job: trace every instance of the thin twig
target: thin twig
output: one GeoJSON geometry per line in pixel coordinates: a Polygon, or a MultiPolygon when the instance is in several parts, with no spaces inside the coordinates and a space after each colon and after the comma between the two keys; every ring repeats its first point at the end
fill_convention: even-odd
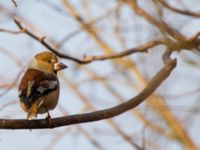
{"type": "Polygon", "coordinates": [[[180,14],[189,16],[199,18],[200,17],[200,13],[192,12],[188,10],[182,10],[174,7],[169,4],[164,0],[158,0],[163,6],[172,11],[180,14]]]}
{"type": "Polygon", "coordinates": [[[11,0],[15,7],[17,7],[17,4],[15,0],[11,0]]]}
{"type": "Polygon", "coordinates": [[[75,62],[81,64],[87,64],[96,61],[112,59],[119,58],[130,55],[134,53],[143,52],[147,52],[147,50],[153,47],[163,44],[167,44],[167,40],[163,39],[160,39],[153,41],[150,42],[138,47],[125,50],[121,52],[107,55],[97,56],[87,56],[82,60],[59,52],[49,44],[45,41],[45,37],[39,37],[27,29],[22,26],[20,21],[19,20],[15,18],[14,21],[19,28],[19,29],[24,31],[24,33],[25,33],[34,39],[39,42],[49,50],[53,52],[58,56],[62,58],[64,58],[75,62]]]}
{"type": "Polygon", "coordinates": [[[181,34],[178,30],[175,29],[167,23],[164,22],[164,20],[160,21],[157,20],[148,13],[142,8],[139,6],[137,0],[125,0],[125,2],[127,2],[137,14],[141,16],[147,21],[158,29],[159,29],[161,33],[167,34],[171,37],[178,41],[180,41],[185,40],[185,36],[181,34]]]}
{"type": "Polygon", "coordinates": [[[12,34],[20,34],[24,32],[23,30],[19,31],[15,31],[6,29],[0,29],[0,32],[4,32],[12,34]]]}
{"type": "Polygon", "coordinates": [[[0,93],[0,97],[1,97],[8,93],[16,84],[19,78],[20,77],[23,70],[23,68],[17,75],[11,85],[6,89],[2,92],[0,93]]]}

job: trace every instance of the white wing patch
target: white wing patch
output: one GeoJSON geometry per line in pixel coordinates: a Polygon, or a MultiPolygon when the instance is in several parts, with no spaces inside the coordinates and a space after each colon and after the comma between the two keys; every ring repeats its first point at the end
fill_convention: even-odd
{"type": "Polygon", "coordinates": [[[57,85],[57,81],[49,81],[48,87],[39,86],[37,89],[38,92],[43,93],[48,90],[50,89],[54,89],[57,85]]]}

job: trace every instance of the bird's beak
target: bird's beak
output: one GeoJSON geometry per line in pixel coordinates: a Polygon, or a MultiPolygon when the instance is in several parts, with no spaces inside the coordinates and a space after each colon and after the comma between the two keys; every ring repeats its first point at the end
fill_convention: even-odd
{"type": "Polygon", "coordinates": [[[56,72],[64,69],[68,67],[64,64],[60,62],[58,62],[54,64],[54,69],[56,72]]]}

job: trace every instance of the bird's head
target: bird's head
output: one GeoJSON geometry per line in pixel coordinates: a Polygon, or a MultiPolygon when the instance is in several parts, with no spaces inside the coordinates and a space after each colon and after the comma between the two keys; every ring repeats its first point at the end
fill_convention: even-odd
{"type": "Polygon", "coordinates": [[[45,51],[46,52],[42,52],[36,55],[35,56],[32,60],[29,66],[29,68],[35,69],[46,72],[53,73],[57,73],[57,72],[66,68],[68,67],[64,64],[60,62],[59,62],[57,57],[54,53],[45,51]]]}

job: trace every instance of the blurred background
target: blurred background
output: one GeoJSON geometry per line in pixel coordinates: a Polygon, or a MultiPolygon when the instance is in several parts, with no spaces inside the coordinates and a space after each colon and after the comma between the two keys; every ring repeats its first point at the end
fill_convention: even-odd
{"type": "MultiPolygon", "coordinates": [[[[151,41],[163,38],[169,38],[167,31],[160,28],[159,24],[152,23],[151,18],[161,24],[164,22],[188,38],[196,34],[200,31],[200,9],[199,0],[137,0],[57,0],[0,0],[0,97],[1,101],[0,106],[0,118],[21,119],[26,119],[26,113],[19,107],[17,90],[21,77],[32,57],[39,52],[48,50],[42,44],[26,34],[22,33],[13,21],[16,16],[19,19],[23,26],[39,37],[45,36],[47,42],[59,52],[81,59],[87,56],[97,56],[125,51],[125,50],[143,45],[151,41]],[[189,14],[177,10],[182,10],[186,12],[193,12],[189,14]],[[13,31],[12,33],[6,31],[13,31]]],[[[164,81],[154,94],[137,107],[114,118],[91,123],[87,123],[62,127],[54,129],[31,130],[0,130],[0,149],[41,150],[61,150],[65,149],[86,150],[130,150],[134,149],[155,150],[180,150],[185,149],[190,150],[200,148],[200,119],[199,114],[200,98],[199,94],[200,90],[200,57],[199,52],[183,51],[173,53],[173,57],[178,58],[178,65],[166,81],[164,81]]],[[[54,110],[50,112],[51,117],[56,117],[99,110],[111,107],[126,101],[135,96],[143,89],[154,74],[163,66],[162,59],[162,55],[166,46],[155,46],[146,53],[135,53],[126,57],[102,61],[97,61],[83,65],[77,63],[66,59],[61,59],[69,68],[58,74],[61,85],[61,94],[58,106],[54,110]]],[[[38,118],[45,118],[47,115],[39,115],[38,118]]]]}

